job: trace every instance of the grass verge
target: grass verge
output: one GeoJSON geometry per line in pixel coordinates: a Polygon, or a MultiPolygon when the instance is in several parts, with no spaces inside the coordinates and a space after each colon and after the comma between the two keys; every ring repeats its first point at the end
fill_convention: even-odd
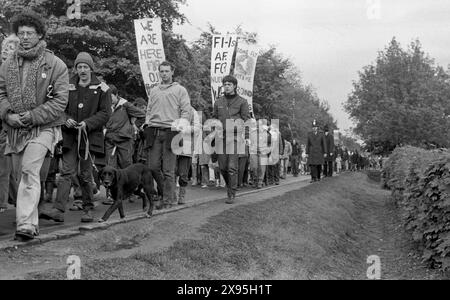
{"type": "MultiPolygon", "coordinates": [[[[169,249],[156,253],[142,252],[127,258],[107,259],[92,261],[82,265],[82,279],[215,279],[222,280],[247,279],[365,279],[368,266],[366,260],[369,255],[380,255],[383,263],[383,278],[392,279],[436,278],[440,275],[430,274],[421,264],[410,266],[409,244],[398,247],[398,240],[403,241],[402,230],[395,226],[392,215],[386,214],[386,200],[389,194],[379,188],[379,184],[371,181],[362,173],[348,173],[263,202],[235,207],[209,219],[201,229],[203,238],[199,240],[182,240],[175,242],[169,249]],[[393,225],[398,231],[398,235],[393,234],[393,225]]],[[[65,279],[66,270],[55,270],[29,275],[28,279],[65,279]]]]}

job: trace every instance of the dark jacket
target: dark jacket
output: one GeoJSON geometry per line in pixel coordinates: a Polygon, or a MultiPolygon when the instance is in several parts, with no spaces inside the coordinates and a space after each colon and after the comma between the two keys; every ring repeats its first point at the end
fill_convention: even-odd
{"type": "MultiPolygon", "coordinates": [[[[83,121],[86,123],[91,152],[98,154],[104,154],[104,136],[103,129],[110,117],[111,113],[111,93],[107,84],[100,82],[96,76],[92,74],[91,82],[84,97],[81,99],[79,92],[80,88],[78,84],[80,78],[76,75],[71,78],[69,88],[69,102],[66,109],[66,119],[70,118],[79,123],[83,121]]],[[[71,148],[77,146],[78,130],[68,128],[63,125],[63,148],[71,148]]],[[[85,149],[85,144],[82,140],[80,149],[85,149]]]]}
{"type": "Polygon", "coordinates": [[[301,156],[302,152],[300,144],[297,142],[296,144],[292,143],[292,156],[301,156]]]}
{"type": "Polygon", "coordinates": [[[312,133],[314,132],[309,132],[308,135],[307,143],[306,148],[306,153],[308,156],[308,164],[311,165],[321,165],[325,163],[324,154],[328,152],[327,151],[325,139],[323,134],[319,132],[316,134],[312,133]]]}
{"type": "MultiPolygon", "coordinates": [[[[224,136],[225,138],[226,126],[226,120],[231,119],[235,120],[242,119],[245,123],[249,118],[249,110],[247,101],[243,98],[238,95],[233,96],[235,97],[229,99],[224,96],[219,98],[214,104],[213,118],[220,120],[222,124],[224,131],[224,136]]],[[[249,134],[247,129],[244,137],[248,138],[249,134]]],[[[238,134],[242,134],[242,132],[238,132],[238,134]]]]}
{"type": "Polygon", "coordinates": [[[131,123],[130,119],[134,117],[135,118],[145,118],[145,112],[124,99],[120,98],[119,101],[112,111],[112,115],[106,125],[106,132],[105,139],[114,143],[118,143],[131,140],[134,138],[134,129],[131,123]]]}
{"type": "Polygon", "coordinates": [[[335,155],[334,150],[335,152],[334,138],[332,134],[330,133],[329,132],[328,136],[324,134],[325,144],[326,142],[326,146],[327,152],[326,150],[327,157],[325,160],[325,161],[330,162],[334,161],[335,157],[335,155]]]}

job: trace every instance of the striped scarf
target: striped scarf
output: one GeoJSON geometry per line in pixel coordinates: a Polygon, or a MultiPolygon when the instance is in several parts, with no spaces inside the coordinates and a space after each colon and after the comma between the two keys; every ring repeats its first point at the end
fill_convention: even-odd
{"type": "Polygon", "coordinates": [[[47,45],[45,41],[41,40],[33,49],[26,50],[19,46],[12,59],[9,60],[9,64],[7,68],[6,88],[8,96],[8,100],[14,113],[20,114],[33,109],[36,105],[36,93],[38,70],[39,67],[44,58],[45,50],[47,45]],[[31,62],[26,74],[21,77],[26,80],[22,86],[19,66],[19,61],[21,66],[24,60],[30,60],[31,62]]]}

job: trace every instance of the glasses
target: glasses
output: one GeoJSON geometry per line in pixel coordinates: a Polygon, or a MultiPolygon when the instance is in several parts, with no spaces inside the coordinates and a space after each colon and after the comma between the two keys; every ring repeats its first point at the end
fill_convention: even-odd
{"type": "Polygon", "coordinates": [[[34,32],[18,32],[17,35],[18,37],[23,38],[23,37],[28,36],[32,37],[36,35],[38,33],[34,32]]]}

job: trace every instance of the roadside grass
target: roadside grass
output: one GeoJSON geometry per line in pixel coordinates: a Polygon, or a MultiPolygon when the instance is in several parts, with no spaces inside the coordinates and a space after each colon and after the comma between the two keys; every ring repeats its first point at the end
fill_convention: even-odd
{"type": "MultiPolygon", "coordinates": [[[[368,256],[380,253],[383,243],[382,238],[388,233],[379,218],[384,212],[386,200],[389,194],[361,173],[348,173],[263,202],[235,207],[209,219],[200,230],[204,237],[199,240],[183,240],[176,242],[166,250],[155,253],[141,252],[127,258],[107,259],[91,261],[82,265],[82,279],[178,279],[182,280],[285,279],[365,279],[368,266],[366,260],[368,256]]],[[[53,270],[31,275],[27,279],[65,279],[67,270],[53,270]]]]}

